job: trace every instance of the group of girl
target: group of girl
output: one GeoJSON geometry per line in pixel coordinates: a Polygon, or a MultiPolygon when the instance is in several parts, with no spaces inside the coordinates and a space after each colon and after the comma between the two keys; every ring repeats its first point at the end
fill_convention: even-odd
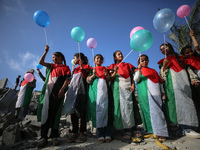
{"type": "MultiPolygon", "coordinates": [[[[41,121],[41,138],[38,144],[39,147],[46,145],[48,140],[47,134],[51,127],[51,133],[50,138],[53,138],[53,145],[59,145],[59,121],[61,113],[70,114],[72,125],[72,133],[68,136],[67,142],[73,142],[77,139],[80,142],[85,142],[86,138],[84,134],[86,130],[86,123],[91,120],[93,127],[96,127],[98,132],[98,139],[100,143],[106,142],[110,142],[112,139],[111,135],[113,126],[116,130],[124,129],[124,134],[123,138],[130,139],[132,131],[135,130],[138,123],[138,115],[140,113],[144,130],[159,137],[159,140],[165,140],[169,135],[168,131],[171,125],[181,125],[187,133],[191,132],[197,136],[200,136],[198,133],[193,131],[191,127],[199,127],[198,117],[199,117],[197,106],[200,97],[196,97],[200,93],[192,91],[198,91],[199,79],[199,70],[200,58],[193,56],[190,47],[190,56],[188,56],[188,48],[180,52],[185,59],[176,54],[170,43],[165,43],[160,46],[161,52],[167,57],[157,62],[160,66],[160,75],[153,69],[148,67],[149,59],[147,55],[140,55],[138,59],[138,65],[137,69],[129,63],[122,62],[123,58],[122,52],[118,50],[113,53],[114,63],[107,67],[102,66],[104,58],[101,54],[97,54],[94,58],[95,67],[92,68],[88,63],[87,57],[82,53],[78,53],[74,55],[74,64],[79,66],[73,69],[72,74],[68,66],[66,65],[64,55],[59,52],[53,53],[52,57],[53,63],[47,63],[44,61],[49,49],[46,45],[45,50],[39,62],[42,65],[47,67],[46,74],[46,79],[38,101],[38,120],[41,121]],[[137,89],[140,112],[138,114],[138,108],[134,93],[135,89],[135,82],[137,82],[137,89]]],[[[199,47],[197,42],[193,41],[195,48],[199,47]]]]}

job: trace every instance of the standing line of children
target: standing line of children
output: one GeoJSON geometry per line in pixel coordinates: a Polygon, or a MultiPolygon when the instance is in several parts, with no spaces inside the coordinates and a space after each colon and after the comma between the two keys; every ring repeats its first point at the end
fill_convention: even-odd
{"type": "Polygon", "coordinates": [[[65,59],[63,54],[59,52],[53,53],[52,57],[54,64],[44,62],[46,55],[49,50],[48,44],[45,48],[45,52],[40,59],[39,63],[47,68],[45,82],[40,96],[38,102],[38,120],[41,121],[41,139],[37,146],[41,147],[47,145],[47,138],[48,131],[51,127],[51,134],[50,138],[53,138],[53,145],[58,145],[59,141],[59,134],[58,130],[61,113],[67,114],[71,116],[72,128],[72,132],[68,137],[67,142],[75,142],[77,138],[80,143],[85,142],[86,138],[84,132],[86,132],[86,123],[92,120],[92,125],[97,128],[97,135],[99,143],[110,142],[112,139],[112,129],[123,130],[124,132],[123,138],[127,139],[131,139],[133,131],[136,129],[137,123],[136,109],[134,105],[135,98],[134,94],[135,90],[135,81],[137,84],[137,91],[141,117],[143,125],[144,131],[158,136],[160,141],[165,141],[172,134],[173,127],[179,128],[189,137],[200,138],[200,134],[194,131],[199,127],[200,119],[200,94],[199,80],[200,76],[199,72],[200,68],[199,47],[198,43],[195,38],[192,30],[190,34],[195,48],[195,56],[190,46],[186,46],[181,51],[182,56],[175,52],[171,43],[163,43],[160,47],[161,53],[167,56],[158,62],[160,69],[160,75],[153,69],[148,67],[149,59],[147,55],[143,54],[139,56],[137,69],[130,63],[123,62],[123,54],[119,49],[113,53],[114,63],[107,67],[102,66],[104,58],[101,54],[97,54],[94,58],[95,66],[92,68],[88,63],[87,57],[82,53],[75,53],[73,63],[78,67],[73,67],[72,76],[69,68],[66,64],[65,59]],[[68,85],[68,91],[66,89],[68,85]]]}

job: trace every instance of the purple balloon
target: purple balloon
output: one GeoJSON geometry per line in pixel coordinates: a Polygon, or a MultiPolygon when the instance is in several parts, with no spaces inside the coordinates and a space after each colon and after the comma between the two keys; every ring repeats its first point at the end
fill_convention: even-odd
{"type": "Polygon", "coordinates": [[[94,49],[97,45],[97,41],[93,38],[89,38],[87,41],[87,45],[90,49],[94,49]]]}

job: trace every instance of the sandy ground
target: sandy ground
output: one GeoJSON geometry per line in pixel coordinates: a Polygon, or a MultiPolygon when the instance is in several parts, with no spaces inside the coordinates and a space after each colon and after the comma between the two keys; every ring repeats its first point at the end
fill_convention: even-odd
{"type": "MultiPolygon", "coordinates": [[[[133,143],[128,144],[130,143],[123,142],[119,140],[114,139],[109,143],[99,143],[96,138],[88,137],[87,136],[87,141],[84,143],[78,143],[77,141],[73,143],[68,143],[66,142],[67,138],[61,138],[60,140],[61,142],[59,146],[52,146],[52,142],[53,141],[49,140],[48,145],[44,148],[37,148],[33,146],[32,148],[24,147],[25,148],[20,147],[23,149],[30,149],[34,150],[38,149],[47,150],[77,150],[81,149],[90,150],[157,150],[164,149],[160,147],[155,143],[155,139],[149,138],[150,139],[145,139],[145,141],[141,143],[136,145],[133,143]]],[[[164,144],[170,148],[172,149],[183,150],[199,150],[200,148],[200,139],[195,139],[184,137],[183,137],[176,140],[168,140],[162,143],[164,144]]]]}

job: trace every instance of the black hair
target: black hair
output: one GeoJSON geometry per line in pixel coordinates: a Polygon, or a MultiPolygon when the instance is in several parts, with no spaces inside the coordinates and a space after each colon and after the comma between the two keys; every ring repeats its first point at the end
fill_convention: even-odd
{"type": "Polygon", "coordinates": [[[186,50],[187,49],[191,49],[193,48],[189,45],[187,45],[181,49],[180,54],[184,55],[184,54],[186,50]]]}
{"type": "MultiPolygon", "coordinates": [[[[123,53],[119,50],[117,50],[113,53],[113,57],[115,58],[116,57],[116,53],[119,52],[123,53]]],[[[114,59],[114,63],[116,64],[118,62],[114,59]]]]}
{"type": "Polygon", "coordinates": [[[149,57],[147,55],[143,54],[141,54],[138,58],[138,66],[140,63],[140,59],[143,55],[144,56],[149,60],[149,57]]]}
{"type": "Polygon", "coordinates": [[[61,57],[63,62],[64,62],[64,65],[66,65],[66,61],[64,55],[60,52],[54,52],[53,55],[55,55],[57,57],[61,57]]]}
{"type": "Polygon", "coordinates": [[[80,55],[81,60],[82,58],[83,64],[88,64],[88,58],[82,53],[76,53],[73,55],[77,57],[78,59],[80,55]]]}
{"type": "Polygon", "coordinates": [[[103,61],[104,61],[104,57],[100,54],[96,54],[94,58],[94,61],[96,57],[99,56],[100,56],[103,61]]]}
{"type": "Polygon", "coordinates": [[[181,68],[185,68],[187,66],[184,61],[180,59],[179,54],[175,52],[173,46],[169,43],[167,42],[162,44],[161,43],[160,47],[164,45],[168,46],[171,54],[174,55],[179,64],[181,68]]]}

